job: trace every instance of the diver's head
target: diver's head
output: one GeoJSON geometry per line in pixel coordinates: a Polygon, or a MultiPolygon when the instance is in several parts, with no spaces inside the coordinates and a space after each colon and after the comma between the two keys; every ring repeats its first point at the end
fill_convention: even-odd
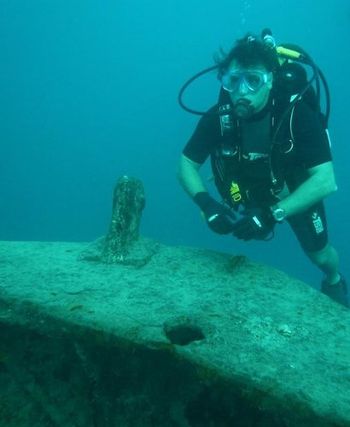
{"type": "Polygon", "coordinates": [[[238,40],[236,44],[228,54],[218,62],[218,78],[221,80],[223,89],[229,92],[235,115],[241,118],[248,118],[262,110],[268,102],[273,83],[273,72],[278,66],[277,56],[274,49],[266,46],[261,40],[247,34],[245,38],[238,40]]]}
{"type": "Polygon", "coordinates": [[[272,72],[267,70],[262,64],[245,67],[241,66],[235,59],[230,64],[226,72],[222,78],[222,86],[224,90],[228,91],[233,106],[233,110],[236,116],[240,118],[248,118],[262,110],[265,107],[269,100],[273,81],[273,76],[272,72]]]}

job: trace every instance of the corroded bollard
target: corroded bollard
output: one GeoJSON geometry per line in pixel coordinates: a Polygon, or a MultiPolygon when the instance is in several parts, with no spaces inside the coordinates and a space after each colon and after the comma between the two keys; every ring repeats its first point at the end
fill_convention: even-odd
{"type": "Polygon", "coordinates": [[[139,238],[139,230],[142,213],[145,205],[145,196],[143,184],[139,179],[126,176],[122,176],[118,181],[114,190],[112,214],[112,218],[108,233],[106,237],[101,259],[105,263],[123,262],[129,253],[132,246],[139,238]]]}
{"type": "Polygon", "coordinates": [[[114,190],[113,197],[112,218],[107,235],[98,239],[88,246],[79,256],[80,260],[91,262],[102,262],[108,264],[116,263],[140,268],[147,264],[159,249],[161,245],[152,240],[139,235],[139,229],[141,220],[142,212],[145,206],[145,195],[142,182],[138,179],[126,176],[124,176],[118,179],[114,190]]]}

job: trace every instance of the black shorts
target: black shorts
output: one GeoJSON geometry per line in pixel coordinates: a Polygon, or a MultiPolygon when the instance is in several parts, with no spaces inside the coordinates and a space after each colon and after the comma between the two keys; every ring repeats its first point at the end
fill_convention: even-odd
{"type": "Polygon", "coordinates": [[[314,205],[305,212],[293,216],[287,219],[287,220],[294,232],[303,250],[307,252],[315,252],[323,249],[328,244],[328,234],[325,210],[323,202],[321,202],[314,205]]]}

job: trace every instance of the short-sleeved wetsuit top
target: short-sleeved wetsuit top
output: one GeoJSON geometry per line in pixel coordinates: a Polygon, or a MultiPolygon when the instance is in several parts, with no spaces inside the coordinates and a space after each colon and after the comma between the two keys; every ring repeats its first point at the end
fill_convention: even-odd
{"type": "MultiPolygon", "coordinates": [[[[298,166],[302,166],[307,169],[329,161],[332,159],[330,150],[329,141],[326,134],[316,113],[304,102],[298,102],[295,108],[293,118],[294,160],[298,166]]],[[[204,163],[209,156],[221,142],[221,131],[218,115],[212,114],[208,114],[201,118],[193,134],[183,150],[183,154],[191,160],[200,164],[204,163]]],[[[243,139],[243,144],[247,144],[248,148],[254,149],[254,152],[264,152],[268,147],[269,141],[269,126],[266,119],[269,114],[269,110],[264,110],[262,115],[261,113],[247,121],[246,132],[249,133],[247,140],[243,139]]],[[[212,112],[216,109],[214,107],[208,111],[212,112]]]]}
{"type": "MultiPolygon", "coordinates": [[[[291,177],[291,171],[304,171],[304,179],[296,178],[292,184],[288,183],[288,179],[284,178],[291,192],[307,177],[306,170],[332,160],[329,140],[326,132],[323,127],[318,114],[303,101],[299,101],[294,108],[292,119],[292,134],[288,131],[289,138],[293,141],[292,150],[288,161],[281,167],[287,169],[285,175],[291,177]]],[[[240,158],[234,180],[241,186],[240,178],[250,194],[254,194],[254,185],[262,184],[268,173],[266,165],[270,163],[266,160],[271,153],[271,104],[268,104],[263,110],[251,118],[244,121],[241,127],[240,148],[240,158]],[[265,162],[265,172],[261,172],[261,166],[265,162]]],[[[183,153],[189,159],[199,164],[203,164],[222,144],[220,121],[218,114],[210,114],[217,110],[217,106],[213,106],[199,121],[193,134],[184,148],[183,153]]],[[[327,242],[327,229],[323,203],[320,202],[304,213],[296,215],[288,219],[304,250],[311,251],[321,250],[327,242]],[[322,227],[316,225],[315,218],[319,219],[322,227]]],[[[263,192],[257,186],[255,193],[258,199],[263,192]]],[[[252,204],[260,205],[263,199],[253,200],[252,204]]],[[[228,194],[230,183],[228,183],[227,192],[228,194]]]]}

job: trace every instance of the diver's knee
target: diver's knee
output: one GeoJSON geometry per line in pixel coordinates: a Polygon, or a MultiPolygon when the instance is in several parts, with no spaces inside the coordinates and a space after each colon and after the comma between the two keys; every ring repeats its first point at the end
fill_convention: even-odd
{"type": "Polygon", "coordinates": [[[333,257],[334,253],[334,250],[328,243],[324,248],[318,251],[314,252],[307,252],[307,254],[311,261],[315,264],[320,265],[324,265],[330,262],[330,261],[333,257]]]}

